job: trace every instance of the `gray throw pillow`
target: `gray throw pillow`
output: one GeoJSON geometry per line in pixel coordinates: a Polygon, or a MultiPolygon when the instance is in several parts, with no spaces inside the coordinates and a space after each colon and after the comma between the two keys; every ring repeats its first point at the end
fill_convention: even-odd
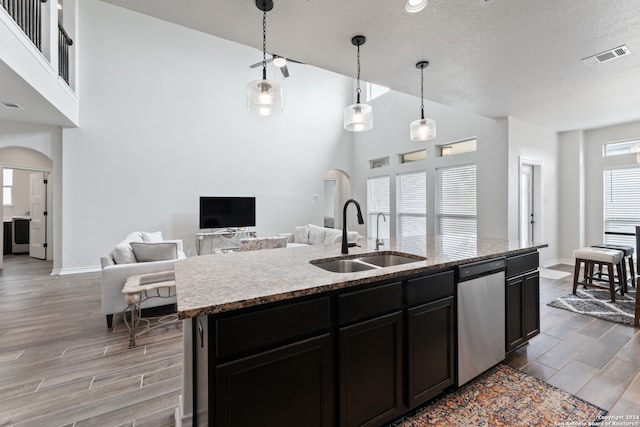
{"type": "Polygon", "coordinates": [[[135,255],[137,262],[148,262],[176,259],[178,258],[177,249],[177,243],[144,243],[132,242],[131,246],[135,255]]]}

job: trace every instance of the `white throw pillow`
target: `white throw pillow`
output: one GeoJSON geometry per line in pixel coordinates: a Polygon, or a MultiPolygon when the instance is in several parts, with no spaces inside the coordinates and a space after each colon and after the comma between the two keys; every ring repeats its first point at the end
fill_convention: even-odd
{"type": "Polygon", "coordinates": [[[296,226],[294,230],[294,242],[297,243],[304,244],[308,244],[309,242],[309,230],[308,226],[296,226]]]}
{"type": "Polygon", "coordinates": [[[347,238],[348,242],[355,242],[357,241],[359,237],[359,233],[356,231],[348,231],[347,234],[347,238]]]}
{"type": "Polygon", "coordinates": [[[326,233],[326,229],[323,227],[321,227],[310,224],[309,227],[309,244],[314,245],[320,244],[324,244],[325,237],[326,233]]]}
{"type": "Polygon", "coordinates": [[[144,243],[159,243],[163,242],[162,232],[160,231],[156,231],[158,232],[141,232],[142,239],[144,243]]]}
{"type": "Polygon", "coordinates": [[[112,251],[112,255],[113,259],[116,264],[123,264],[136,263],[137,261],[135,255],[131,246],[129,245],[134,241],[130,239],[125,239],[117,244],[112,251]]]}
{"type": "Polygon", "coordinates": [[[341,230],[333,229],[326,229],[326,231],[324,243],[326,244],[330,244],[334,243],[341,242],[342,238],[342,232],[341,230]]]}
{"type": "Polygon", "coordinates": [[[142,233],[138,231],[136,231],[131,233],[125,237],[125,240],[129,240],[133,242],[143,242],[142,233]]]}

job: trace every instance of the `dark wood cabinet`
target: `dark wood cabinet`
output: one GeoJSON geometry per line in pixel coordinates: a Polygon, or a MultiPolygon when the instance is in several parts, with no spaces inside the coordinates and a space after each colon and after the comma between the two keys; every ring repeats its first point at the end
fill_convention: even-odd
{"type": "Polygon", "coordinates": [[[334,425],[334,382],[332,350],[330,334],[320,336],[231,362],[216,367],[217,396],[216,401],[216,426],[264,426],[293,427],[304,426],[329,427],[334,425]]]}
{"type": "Polygon", "coordinates": [[[229,312],[200,317],[192,321],[192,341],[194,380],[194,417],[197,426],[233,427],[256,426],[381,426],[400,416],[408,410],[433,397],[454,383],[455,373],[454,271],[448,270],[430,274],[392,280],[229,312]]]}
{"type": "Polygon", "coordinates": [[[518,348],[540,332],[539,297],[539,273],[534,271],[506,279],[506,351],[509,352],[518,348]]]}
{"type": "Polygon", "coordinates": [[[455,378],[454,351],[454,297],[445,298],[409,309],[407,315],[408,345],[408,395],[409,407],[414,407],[435,396],[448,387],[454,384],[455,378]]]}
{"type": "Polygon", "coordinates": [[[339,402],[340,410],[339,425],[344,427],[359,426],[377,426],[398,416],[404,411],[402,400],[403,381],[402,322],[402,312],[389,314],[339,329],[339,402]]]}

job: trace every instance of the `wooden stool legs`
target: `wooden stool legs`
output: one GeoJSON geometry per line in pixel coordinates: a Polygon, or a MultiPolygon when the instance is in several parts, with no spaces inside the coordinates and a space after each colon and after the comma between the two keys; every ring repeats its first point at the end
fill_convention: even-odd
{"type": "Polygon", "coordinates": [[[582,284],[584,288],[590,287],[594,287],[606,289],[610,290],[611,301],[615,302],[616,292],[619,288],[622,296],[624,294],[624,288],[623,279],[624,277],[620,263],[616,263],[616,268],[620,286],[616,288],[614,269],[613,263],[606,263],[590,260],[576,258],[574,270],[574,281],[572,294],[576,295],[578,284],[582,284]],[[595,277],[596,272],[595,267],[596,264],[602,265],[603,264],[607,266],[608,278],[608,287],[600,285],[594,283],[594,280],[604,281],[606,280],[595,277]],[[579,273],[581,266],[584,262],[584,272],[582,281],[579,280],[579,273]]]}

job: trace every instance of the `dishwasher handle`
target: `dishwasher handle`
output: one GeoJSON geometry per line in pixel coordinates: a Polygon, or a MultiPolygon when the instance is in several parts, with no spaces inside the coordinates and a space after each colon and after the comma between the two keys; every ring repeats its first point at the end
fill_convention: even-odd
{"type": "Polygon", "coordinates": [[[506,257],[499,257],[467,264],[460,265],[458,268],[459,277],[458,278],[460,282],[470,280],[485,275],[491,274],[497,272],[506,270],[506,257]]]}

